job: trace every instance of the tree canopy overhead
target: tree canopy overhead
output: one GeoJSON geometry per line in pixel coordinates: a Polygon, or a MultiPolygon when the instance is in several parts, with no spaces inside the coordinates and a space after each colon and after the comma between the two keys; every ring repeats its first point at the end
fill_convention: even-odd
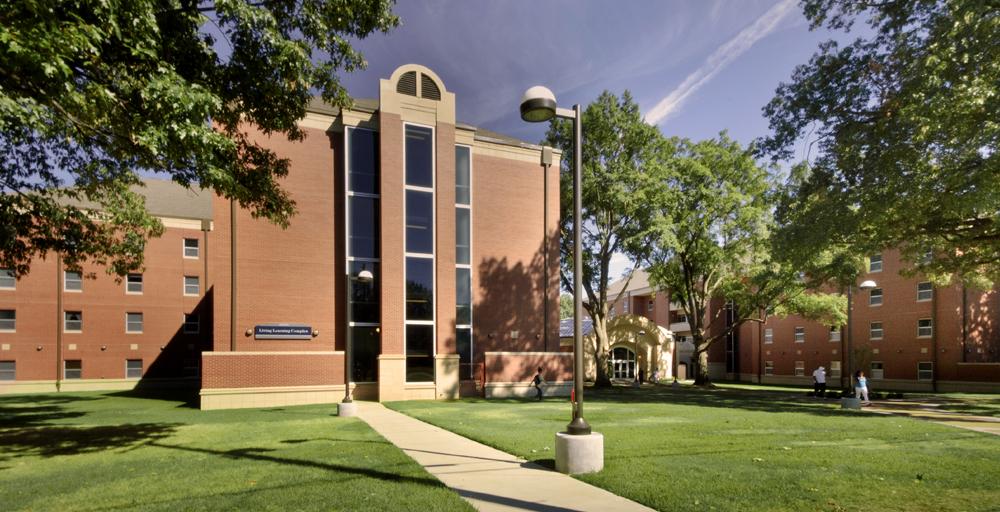
{"type": "Polygon", "coordinates": [[[332,105],[345,106],[350,101],[336,74],[365,67],[364,58],[351,47],[351,40],[395,27],[399,21],[391,12],[392,0],[223,0],[209,1],[175,0],[101,1],[12,0],[0,12],[0,191],[0,266],[25,274],[33,257],[57,250],[71,268],[88,259],[109,265],[109,271],[121,274],[141,266],[145,239],[163,229],[144,209],[142,198],[128,188],[139,183],[139,170],[163,173],[184,186],[195,184],[234,200],[257,216],[285,226],[295,211],[294,203],[276,182],[289,171],[289,162],[250,139],[247,127],[301,141],[305,133],[296,125],[315,90],[332,105]],[[88,213],[67,204],[67,199],[99,203],[102,213],[88,213]]]}
{"type": "Polygon", "coordinates": [[[951,274],[985,285],[1000,278],[1000,2],[993,0],[901,0],[874,2],[835,0],[804,0],[804,13],[813,26],[847,31],[858,21],[868,24],[867,34],[846,45],[826,41],[808,63],[797,67],[790,83],[782,84],[764,110],[773,132],[760,142],[762,153],[788,160],[797,141],[807,138],[816,157],[793,176],[793,199],[782,213],[788,239],[810,239],[818,243],[847,244],[861,253],[896,247],[925,273],[946,279],[951,274]]]}

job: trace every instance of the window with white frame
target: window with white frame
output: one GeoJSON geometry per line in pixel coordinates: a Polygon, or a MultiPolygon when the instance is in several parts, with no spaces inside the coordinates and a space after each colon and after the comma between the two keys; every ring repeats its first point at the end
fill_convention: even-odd
{"type": "Polygon", "coordinates": [[[143,361],[140,359],[126,359],[126,379],[138,379],[142,377],[143,369],[143,361]]]}
{"type": "Polygon", "coordinates": [[[182,330],[184,334],[198,334],[200,330],[200,319],[198,314],[184,314],[183,323],[183,328],[182,330]]]}
{"type": "Polygon", "coordinates": [[[871,322],[870,325],[869,340],[879,340],[883,338],[883,322],[871,322]]]}
{"type": "Polygon", "coordinates": [[[70,271],[64,271],[64,290],[66,291],[77,292],[82,291],[82,275],[80,272],[70,271]]]}
{"type": "Polygon", "coordinates": [[[0,310],[0,331],[7,332],[16,332],[16,310],[10,309],[0,310]]]}
{"type": "Polygon", "coordinates": [[[881,254],[877,254],[869,256],[869,272],[872,273],[877,272],[881,272],[883,268],[883,262],[881,254]]]}
{"type": "Polygon", "coordinates": [[[82,378],[82,360],[64,360],[64,379],[70,380],[82,378]]]}
{"type": "Polygon", "coordinates": [[[653,299],[649,299],[647,303],[647,312],[653,312],[654,310],[654,301],[653,299]]]}
{"type": "Polygon", "coordinates": [[[805,343],[805,327],[794,327],[794,341],[797,343],[805,343]]]}
{"type": "Polygon", "coordinates": [[[82,332],[82,311],[64,311],[64,332],[82,332]]]}
{"type": "Polygon", "coordinates": [[[764,333],[764,343],[768,344],[773,343],[773,329],[771,328],[765,328],[764,333]]]}
{"type": "Polygon", "coordinates": [[[139,312],[128,312],[126,315],[126,333],[143,333],[143,313],[139,312]]]}
{"type": "Polygon", "coordinates": [[[772,376],[774,373],[774,361],[765,361],[764,364],[764,375],[768,376],[772,376]]]}
{"type": "Polygon", "coordinates": [[[461,379],[474,379],[472,321],[472,272],[471,263],[472,241],[472,190],[471,186],[472,174],[471,148],[464,146],[455,146],[456,166],[456,201],[455,206],[456,224],[456,348],[459,355],[459,370],[461,379]]]}
{"type": "Polygon", "coordinates": [[[629,311],[629,305],[631,298],[630,296],[626,296],[624,300],[623,301],[623,311],[626,313],[630,312],[629,311]]]}
{"type": "MultiPolygon", "coordinates": [[[[364,128],[348,127],[345,131],[345,178],[346,204],[345,231],[348,250],[345,268],[349,290],[348,315],[348,338],[352,348],[351,379],[356,382],[374,382],[378,380],[378,358],[380,351],[380,281],[381,277],[380,258],[380,181],[378,161],[378,132],[364,128]],[[356,277],[367,270],[374,278],[370,281],[362,281],[356,277]]],[[[197,376],[197,368],[193,368],[191,376],[197,376]]]]}
{"type": "Polygon", "coordinates": [[[0,381],[12,381],[16,380],[16,361],[0,361],[0,381]]]}
{"type": "Polygon", "coordinates": [[[139,273],[129,273],[126,278],[126,293],[131,294],[141,294],[143,291],[143,274],[139,273]]]}
{"type": "Polygon", "coordinates": [[[805,376],[805,361],[794,361],[794,376],[805,376]]]}
{"type": "Polygon", "coordinates": [[[16,287],[16,279],[11,269],[0,269],[0,289],[7,290],[14,290],[16,287]]]}
{"type": "Polygon", "coordinates": [[[884,367],[883,362],[877,361],[872,361],[870,367],[871,368],[870,375],[871,379],[876,380],[880,380],[884,378],[884,367]]]}
{"type": "Polygon", "coordinates": [[[831,361],[829,364],[830,371],[829,374],[829,378],[833,379],[837,379],[841,377],[841,361],[831,361]]]}
{"type": "Polygon", "coordinates": [[[434,146],[435,134],[433,128],[404,124],[404,184],[405,264],[404,268],[406,285],[404,321],[405,327],[404,341],[406,358],[406,382],[434,382],[435,372],[434,360],[435,350],[435,254],[434,243],[435,215],[434,200],[435,194],[434,183],[435,165],[434,146]]]}
{"type": "Polygon", "coordinates": [[[200,285],[198,276],[184,276],[184,295],[191,296],[195,296],[199,295],[200,291],[200,285]]]}
{"type": "Polygon", "coordinates": [[[932,324],[932,319],[919,319],[917,329],[917,336],[923,338],[932,336],[933,327],[932,324]]]}
{"type": "Polygon", "coordinates": [[[883,290],[880,288],[874,288],[869,291],[869,306],[879,306],[883,304],[883,290]]]}
{"type": "Polygon", "coordinates": [[[921,282],[917,284],[917,301],[928,301],[932,299],[933,291],[933,286],[931,282],[921,282]]]}
{"type": "Polygon", "coordinates": [[[183,257],[186,258],[195,259],[199,258],[200,252],[199,239],[195,238],[183,238],[183,257]]]}
{"type": "Polygon", "coordinates": [[[829,331],[829,342],[837,342],[841,341],[841,333],[840,326],[830,326],[829,331]]]}
{"type": "Polygon", "coordinates": [[[918,380],[924,381],[929,380],[933,380],[934,370],[933,366],[933,362],[918,362],[918,380]]]}

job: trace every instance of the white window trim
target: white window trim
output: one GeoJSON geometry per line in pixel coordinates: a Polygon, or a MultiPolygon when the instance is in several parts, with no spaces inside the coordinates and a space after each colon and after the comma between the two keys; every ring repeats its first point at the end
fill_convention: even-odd
{"type": "Polygon", "coordinates": [[[917,295],[916,302],[930,302],[933,298],[933,285],[928,281],[922,282],[917,283],[917,295]],[[931,288],[925,291],[929,294],[927,298],[921,298],[920,296],[922,291],[920,287],[921,284],[930,284],[931,288]]]}
{"type": "Polygon", "coordinates": [[[930,381],[934,380],[934,365],[933,361],[917,361],[917,381],[930,381]],[[930,364],[930,370],[921,370],[921,364],[930,364]],[[925,372],[923,371],[929,372],[930,376],[926,378],[921,378],[921,372],[925,372]]]}
{"type": "MultiPolygon", "coordinates": [[[[0,290],[12,291],[16,290],[18,280],[11,274],[10,278],[12,282],[12,286],[4,286],[0,280],[0,290]]],[[[11,269],[0,269],[4,271],[12,272],[11,269]]]]}
{"type": "Polygon", "coordinates": [[[201,295],[201,285],[200,276],[191,276],[185,275],[182,280],[183,282],[183,295],[190,297],[197,297],[201,295]],[[187,282],[187,278],[193,278],[197,279],[198,288],[198,292],[193,294],[188,292],[187,288],[188,286],[187,282]]]}
{"type": "Polygon", "coordinates": [[[882,288],[874,288],[869,291],[869,298],[868,302],[870,307],[881,307],[884,302],[884,292],[882,288]],[[871,294],[877,289],[880,293],[877,295],[871,294]],[[874,303],[873,301],[875,297],[878,297],[878,302],[874,303]]]}
{"type": "Polygon", "coordinates": [[[764,368],[763,367],[764,375],[767,376],[773,376],[774,374],[774,361],[765,361],[764,368]]]}
{"type": "Polygon", "coordinates": [[[82,367],[83,368],[82,359],[63,359],[63,380],[78,380],[83,378],[82,367]],[[66,363],[70,361],[79,361],[81,366],[77,369],[72,370],[81,372],[79,377],[74,377],[71,379],[67,377],[67,371],[69,370],[66,363]]]}
{"type": "Polygon", "coordinates": [[[884,339],[884,322],[869,322],[869,340],[880,340],[884,339]],[[872,324],[875,323],[879,323],[880,325],[879,331],[881,332],[881,335],[877,337],[872,337],[872,329],[873,331],[872,324]]]}
{"type": "Polygon", "coordinates": [[[806,337],[805,327],[797,326],[793,328],[793,339],[795,343],[805,343],[806,337]],[[801,339],[798,338],[799,329],[801,329],[802,335],[801,339]]]}
{"type": "Polygon", "coordinates": [[[773,342],[773,328],[765,328],[764,333],[763,339],[764,344],[772,344],[773,342]]]}
{"type": "MultiPolygon", "coordinates": [[[[433,234],[431,247],[436,249],[439,233],[437,224],[436,183],[437,160],[436,127],[416,123],[404,122],[402,131],[403,193],[403,220],[402,227],[403,233],[404,261],[403,268],[404,284],[406,280],[406,258],[412,257],[430,259],[432,268],[432,281],[434,285],[432,292],[432,320],[412,320],[406,319],[406,298],[405,289],[402,297],[404,322],[403,337],[403,353],[406,354],[407,342],[406,325],[432,325],[432,364],[437,354],[437,310],[438,284],[436,262],[436,257],[434,253],[414,253],[406,252],[406,191],[411,190],[431,193],[431,202],[432,208],[431,217],[433,234]],[[431,188],[406,184],[406,134],[408,126],[412,126],[430,129],[432,134],[431,151],[432,155],[431,188]]],[[[406,364],[404,359],[404,383],[411,384],[433,383],[435,381],[406,381],[406,364]]],[[[434,368],[436,380],[436,368],[434,368]]]]}
{"type": "Polygon", "coordinates": [[[805,376],[805,361],[794,361],[793,376],[805,376]]]}
{"type": "Polygon", "coordinates": [[[82,311],[68,311],[64,310],[63,321],[63,333],[82,333],[82,322],[83,324],[82,315],[82,311]],[[80,313],[80,329],[76,330],[67,329],[66,326],[67,321],[66,317],[66,313],[70,313],[71,312],[80,313]]]}
{"type": "Polygon", "coordinates": [[[200,252],[201,246],[200,239],[198,238],[182,237],[182,257],[185,259],[193,259],[195,260],[200,259],[200,252]],[[187,256],[187,250],[188,248],[186,244],[186,240],[194,240],[198,243],[196,248],[197,252],[196,256],[187,256]]]}
{"type": "Polygon", "coordinates": [[[142,375],[145,368],[143,359],[125,359],[125,378],[128,380],[137,380],[142,378],[142,375]],[[129,369],[128,365],[129,361],[140,361],[140,367],[139,369],[140,375],[136,377],[129,376],[129,369]]]}
{"type": "MultiPolygon", "coordinates": [[[[458,329],[469,329],[469,338],[470,364],[474,364],[475,345],[474,340],[474,331],[473,327],[475,310],[472,298],[474,274],[472,266],[474,250],[473,239],[474,228],[472,210],[474,202],[474,191],[473,150],[472,146],[456,144],[456,148],[461,147],[468,149],[469,173],[468,185],[469,189],[469,199],[468,204],[461,204],[457,202],[457,193],[456,196],[456,209],[464,209],[469,211],[469,228],[468,239],[469,263],[465,264],[458,264],[456,256],[456,269],[469,269],[469,291],[470,295],[469,314],[469,324],[460,324],[456,322],[456,341],[458,329]]],[[[461,367],[459,373],[459,380],[462,380],[461,367]]]]}
{"type": "Polygon", "coordinates": [[[871,257],[876,255],[869,255],[868,260],[868,273],[878,273],[883,271],[884,265],[884,258],[882,254],[878,254],[879,258],[879,268],[876,270],[872,268],[872,261],[871,257]]]}
{"type": "Polygon", "coordinates": [[[79,274],[80,276],[79,281],[80,285],[80,289],[67,289],[67,275],[70,271],[63,270],[63,281],[62,286],[63,292],[70,293],[83,293],[83,275],[81,271],[79,274]]]}
{"type": "Polygon", "coordinates": [[[125,295],[143,295],[145,282],[144,277],[142,273],[135,273],[140,277],[140,281],[138,282],[140,289],[139,291],[130,291],[129,288],[130,283],[128,279],[128,275],[126,275],[125,283],[125,295]]]}
{"type": "Polygon", "coordinates": [[[0,333],[16,333],[17,319],[17,312],[16,308],[14,309],[4,309],[7,311],[12,311],[14,312],[14,316],[13,320],[14,324],[14,328],[12,329],[0,328],[0,333]]]}
{"type": "Polygon", "coordinates": [[[869,378],[873,380],[884,380],[884,374],[885,366],[883,361],[871,361],[869,368],[869,378]],[[875,364],[878,364],[882,366],[877,370],[882,374],[877,377],[875,375],[876,370],[874,367],[875,364]]]}
{"type": "Polygon", "coordinates": [[[934,328],[933,324],[933,320],[929,318],[919,318],[917,324],[917,338],[922,339],[927,339],[933,337],[934,328]],[[931,324],[927,327],[931,332],[927,334],[920,334],[922,327],[919,323],[924,320],[928,321],[931,324]]]}
{"type": "Polygon", "coordinates": [[[125,313],[125,333],[128,335],[143,334],[144,328],[144,316],[142,312],[131,311],[125,313]],[[136,314],[140,315],[140,330],[136,331],[132,330],[129,330],[129,314],[136,314]]]}

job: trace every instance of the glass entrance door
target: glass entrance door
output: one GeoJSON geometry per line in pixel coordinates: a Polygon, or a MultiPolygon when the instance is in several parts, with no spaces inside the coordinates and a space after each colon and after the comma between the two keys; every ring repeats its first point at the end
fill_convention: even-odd
{"type": "Polygon", "coordinates": [[[611,360],[613,373],[612,378],[619,379],[627,379],[631,380],[635,379],[636,363],[635,353],[630,349],[623,347],[613,348],[611,360]]]}

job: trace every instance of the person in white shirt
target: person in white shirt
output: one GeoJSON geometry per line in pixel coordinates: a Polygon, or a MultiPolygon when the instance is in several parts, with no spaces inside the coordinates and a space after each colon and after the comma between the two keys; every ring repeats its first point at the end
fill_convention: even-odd
{"type": "Polygon", "coordinates": [[[826,375],[824,366],[820,366],[813,372],[814,386],[814,394],[818,397],[822,397],[826,390],[826,375]]]}

